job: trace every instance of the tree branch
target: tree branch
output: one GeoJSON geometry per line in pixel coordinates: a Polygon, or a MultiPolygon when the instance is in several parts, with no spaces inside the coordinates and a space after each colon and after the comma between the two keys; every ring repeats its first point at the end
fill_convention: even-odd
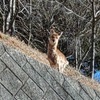
{"type": "Polygon", "coordinates": [[[73,14],[80,18],[81,20],[85,20],[85,18],[79,15],[68,8],[61,3],[56,0],[55,0],[59,5],[63,6],[67,13],[68,11],[68,14],[73,14]]]}

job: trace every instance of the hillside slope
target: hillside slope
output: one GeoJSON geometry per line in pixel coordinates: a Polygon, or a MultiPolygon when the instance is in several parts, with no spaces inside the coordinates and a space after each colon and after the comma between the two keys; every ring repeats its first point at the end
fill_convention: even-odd
{"type": "MultiPolygon", "coordinates": [[[[23,42],[22,42],[16,38],[12,37],[8,36],[10,35],[5,35],[1,33],[0,34],[0,40],[3,44],[7,45],[12,48],[16,49],[16,51],[19,51],[23,53],[23,54],[35,59],[36,60],[44,64],[49,66],[49,62],[47,60],[47,55],[43,53],[42,53],[38,50],[37,49],[33,49],[29,46],[28,46],[23,42]]],[[[79,72],[75,71],[75,69],[69,67],[69,68],[66,69],[64,73],[67,77],[69,77],[73,78],[78,81],[81,82],[81,83],[86,85],[99,91],[100,91],[100,85],[96,82],[92,80],[81,75],[79,72]]],[[[19,59],[18,61],[20,62],[19,59]]]]}
{"type": "Polygon", "coordinates": [[[32,58],[29,57],[19,52],[15,49],[13,49],[10,47],[1,42],[0,43],[0,100],[100,100],[100,93],[93,89],[84,85],[79,82],[72,79],[62,74],[48,66],[41,63],[40,63],[32,58]]]}
{"type": "MultiPolygon", "coordinates": [[[[46,54],[41,53],[41,52],[36,49],[33,49],[29,46],[28,46],[24,43],[20,41],[16,38],[8,36],[9,35],[5,35],[1,33],[0,34],[0,59],[1,59],[0,62],[0,78],[2,75],[1,73],[5,72],[5,69],[9,70],[8,69],[11,71],[12,70],[7,67],[11,66],[15,67],[16,65],[22,67],[26,65],[26,57],[25,55],[29,56],[29,58],[30,56],[32,60],[33,59],[38,60],[36,61],[38,65],[41,66],[41,64],[39,63],[40,62],[46,65],[42,65],[45,66],[47,65],[49,66],[49,64],[46,58],[47,58],[46,54]],[[14,62],[19,64],[15,64],[11,61],[10,63],[13,64],[8,66],[8,64],[7,66],[8,62],[6,65],[7,60],[7,57],[6,56],[9,55],[7,56],[11,56],[12,59],[14,59],[14,62]],[[2,58],[2,57],[6,52],[7,54],[4,58],[2,58]],[[6,62],[2,61],[6,58],[6,60],[6,62]],[[19,51],[22,53],[17,52],[19,51]],[[23,58],[24,56],[24,60],[23,58]],[[13,48],[15,49],[12,49],[13,48]],[[38,62],[37,61],[40,61],[38,62]]],[[[73,78],[79,82],[81,82],[83,84],[87,85],[87,86],[99,91],[100,91],[100,85],[94,81],[81,75],[79,74],[81,73],[79,73],[72,68],[67,68],[64,73],[65,76],[66,74],[66,77],[70,79],[71,78],[73,78]]],[[[48,67],[46,68],[50,69],[50,67],[48,67]]],[[[55,71],[56,72],[52,72],[55,73],[59,73],[55,71]]],[[[58,74],[56,75],[60,76],[58,74]]],[[[14,73],[13,70],[12,72],[14,73]]],[[[1,79],[0,82],[1,84],[1,79]]],[[[8,58],[9,61],[9,57],[8,58]]],[[[9,78],[11,78],[10,76],[9,78]]],[[[3,83],[2,85],[4,85],[3,83]]],[[[70,84],[70,81],[69,82],[70,84]]]]}

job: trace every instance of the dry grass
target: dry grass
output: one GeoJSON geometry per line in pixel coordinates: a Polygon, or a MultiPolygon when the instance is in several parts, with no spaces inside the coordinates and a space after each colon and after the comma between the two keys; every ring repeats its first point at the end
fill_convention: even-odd
{"type": "Polygon", "coordinates": [[[88,86],[98,91],[100,91],[100,84],[97,82],[96,81],[84,76],[77,71],[73,68],[71,67],[69,67],[65,69],[64,73],[65,75],[70,77],[82,83],[83,84],[88,86]]]}
{"type": "Polygon", "coordinates": [[[27,46],[24,42],[19,40],[17,37],[11,37],[8,35],[2,34],[0,31],[0,41],[1,41],[10,46],[16,49],[29,56],[32,57],[40,62],[45,64],[48,65],[49,65],[49,62],[47,61],[47,57],[45,53],[41,53],[38,49],[34,49],[30,46],[27,46]]]}
{"type": "MultiPolygon", "coordinates": [[[[44,53],[43,53],[36,49],[34,49],[30,46],[28,46],[23,42],[21,41],[16,37],[17,38],[13,37],[8,36],[10,35],[5,35],[0,32],[0,41],[1,41],[6,44],[20,51],[26,55],[27,55],[39,61],[40,62],[45,64],[49,66],[49,63],[47,59],[47,55],[44,53]]],[[[100,91],[100,84],[99,84],[93,80],[91,80],[91,79],[86,77],[82,75],[77,71],[73,68],[72,67],[68,67],[64,72],[65,75],[70,77],[82,83],[83,84],[84,84],[96,90],[100,91]]]]}

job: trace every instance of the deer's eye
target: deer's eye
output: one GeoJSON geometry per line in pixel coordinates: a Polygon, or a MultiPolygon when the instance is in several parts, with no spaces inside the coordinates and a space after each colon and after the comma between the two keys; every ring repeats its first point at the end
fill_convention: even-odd
{"type": "Polygon", "coordinates": [[[51,37],[54,38],[54,36],[51,37]]]}
{"type": "Polygon", "coordinates": [[[58,36],[55,36],[56,39],[58,39],[58,36]]]}

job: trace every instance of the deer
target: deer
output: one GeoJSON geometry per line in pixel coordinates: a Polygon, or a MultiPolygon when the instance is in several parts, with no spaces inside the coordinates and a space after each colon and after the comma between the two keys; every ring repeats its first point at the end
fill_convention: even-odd
{"type": "Polygon", "coordinates": [[[47,54],[48,58],[47,58],[50,64],[50,66],[56,69],[60,72],[63,73],[65,68],[69,65],[69,63],[66,58],[64,54],[57,48],[58,44],[60,38],[63,33],[64,32],[56,32],[54,28],[51,28],[50,31],[50,35],[48,39],[48,45],[47,54]]]}

